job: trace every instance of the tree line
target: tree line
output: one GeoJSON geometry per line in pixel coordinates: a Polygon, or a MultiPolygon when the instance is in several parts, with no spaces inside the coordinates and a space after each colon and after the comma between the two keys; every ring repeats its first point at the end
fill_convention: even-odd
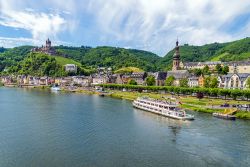
{"type": "Polygon", "coordinates": [[[141,92],[144,90],[155,92],[163,91],[166,93],[168,93],[180,95],[199,95],[201,94],[205,96],[210,97],[218,98],[219,96],[225,98],[223,99],[231,98],[235,99],[239,98],[243,98],[248,100],[250,97],[250,90],[229,89],[213,88],[189,88],[185,87],[165,86],[144,86],[138,85],[120,84],[100,84],[99,86],[104,87],[102,88],[117,89],[119,90],[126,89],[141,92]]]}

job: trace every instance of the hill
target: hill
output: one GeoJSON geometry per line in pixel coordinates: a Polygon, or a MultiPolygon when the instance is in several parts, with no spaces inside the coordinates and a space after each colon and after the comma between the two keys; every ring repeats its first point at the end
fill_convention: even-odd
{"type": "Polygon", "coordinates": [[[17,47],[9,49],[2,48],[1,50],[4,52],[0,53],[0,72],[7,67],[9,67],[13,65],[15,65],[19,62],[23,60],[33,47],[34,46],[19,46],[21,47],[17,47]]]}
{"type": "MultiPolygon", "coordinates": [[[[200,62],[207,61],[233,61],[246,60],[250,58],[250,37],[231,42],[225,43],[216,43],[208,44],[201,46],[194,46],[186,44],[182,46],[180,46],[181,60],[184,62],[191,62],[202,61],[200,62]]],[[[170,66],[171,66],[172,61],[172,57],[174,53],[174,49],[169,52],[163,58],[160,62],[161,68],[164,64],[170,66]]]]}
{"type": "Polygon", "coordinates": [[[216,61],[216,60],[223,61],[237,61],[246,60],[250,58],[250,38],[246,38],[244,39],[238,40],[227,44],[226,46],[221,49],[213,56],[211,60],[216,61]]]}
{"type": "Polygon", "coordinates": [[[76,64],[78,67],[77,74],[80,75],[89,75],[93,70],[90,68],[86,68],[82,67],[80,63],[70,59],[58,56],[50,56],[46,54],[37,52],[31,52],[21,61],[16,64],[9,67],[7,73],[12,74],[28,75],[43,76],[63,76],[72,75],[69,73],[65,72],[64,67],[65,64],[76,64]]]}
{"type": "Polygon", "coordinates": [[[159,61],[162,58],[155,54],[150,52],[140,50],[111,47],[106,46],[93,48],[89,47],[77,47],[57,46],[56,49],[57,53],[65,57],[81,62],[83,65],[95,67],[102,66],[107,67],[111,67],[116,70],[123,67],[127,67],[131,66],[140,68],[146,71],[155,71],[159,70],[158,66],[156,65],[159,61]]]}

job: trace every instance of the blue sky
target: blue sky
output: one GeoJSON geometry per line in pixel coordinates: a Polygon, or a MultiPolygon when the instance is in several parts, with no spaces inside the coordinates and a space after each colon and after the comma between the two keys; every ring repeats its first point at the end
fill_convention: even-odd
{"type": "Polygon", "coordinates": [[[161,56],[165,55],[168,51],[174,47],[177,36],[181,44],[200,45],[215,42],[224,42],[249,37],[250,31],[250,0],[127,0],[123,1],[119,0],[69,0],[65,1],[59,0],[0,0],[0,46],[9,47],[24,45],[42,45],[48,36],[54,45],[62,44],[72,46],[78,46],[85,45],[94,47],[97,46],[111,46],[140,49],[151,51],[161,56]]]}

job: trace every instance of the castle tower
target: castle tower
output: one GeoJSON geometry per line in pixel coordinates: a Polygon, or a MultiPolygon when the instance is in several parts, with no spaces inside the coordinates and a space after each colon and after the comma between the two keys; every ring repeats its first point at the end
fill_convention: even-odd
{"type": "Polygon", "coordinates": [[[179,43],[177,39],[176,43],[175,52],[173,56],[173,62],[172,71],[180,70],[180,58],[179,45],[178,46],[179,43]]]}
{"type": "Polygon", "coordinates": [[[48,48],[51,48],[51,40],[50,42],[49,37],[46,41],[46,46],[44,47],[48,48]]]}

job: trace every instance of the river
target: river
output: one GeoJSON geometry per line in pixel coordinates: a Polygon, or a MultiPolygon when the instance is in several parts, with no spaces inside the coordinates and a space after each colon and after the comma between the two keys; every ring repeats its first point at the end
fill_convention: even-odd
{"type": "Polygon", "coordinates": [[[250,121],[237,120],[233,121],[222,120],[203,113],[193,113],[196,119],[193,121],[180,121],[167,118],[133,108],[130,101],[92,95],[87,95],[68,93],[53,93],[46,91],[31,89],[5,88],[1,86],[0,91],[0,166],[3,167],[70,167],[86,166],[95,167],[140,166],[144,167],[149,166],[191,167],[196,166],[250,166],[250,121]]]}

